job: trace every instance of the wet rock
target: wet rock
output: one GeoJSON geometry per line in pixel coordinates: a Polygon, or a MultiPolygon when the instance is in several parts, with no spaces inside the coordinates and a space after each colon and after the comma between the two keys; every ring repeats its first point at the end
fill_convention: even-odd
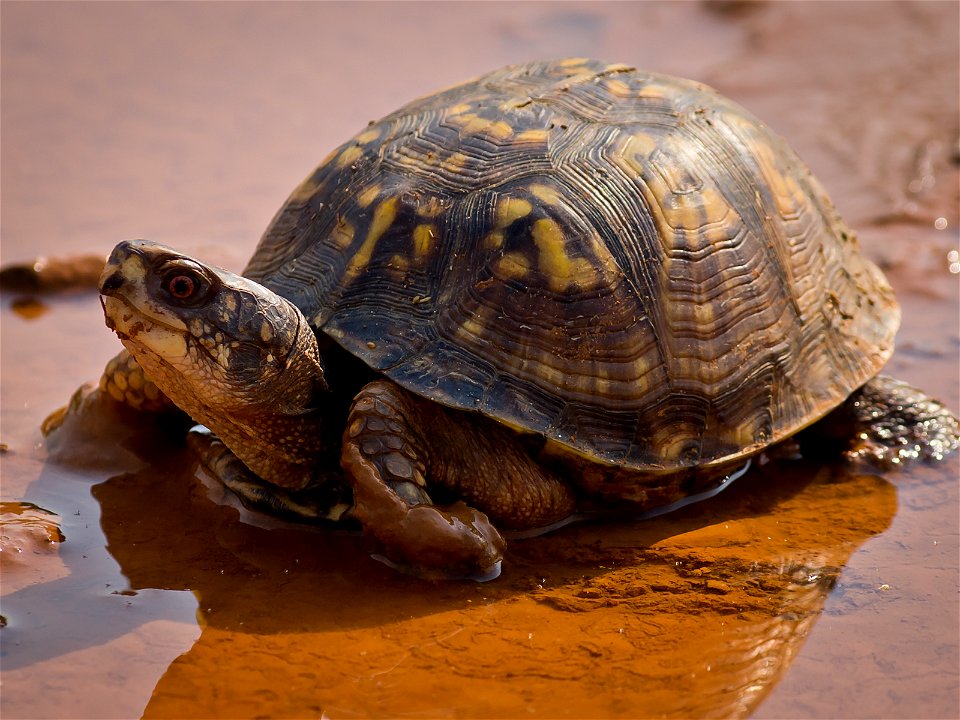
{"type": "Polygon", "coordinates": [[[0,565],[5,566],[10,562],[27,563],[33,555],[55,552],[66,539],[59,525],[60,517],[55,513],[29,502],[0,502],[0,565]]]}
{"type": "Polygon", "coordinates": [[[74,256],[50,258],[42,257],[30,262],[7,265],[0,270],[0,290],[7,291],[35,293],[50,293],[74,290],[95,290],[105,262],[104,255],[86,254],[74,256]]]}

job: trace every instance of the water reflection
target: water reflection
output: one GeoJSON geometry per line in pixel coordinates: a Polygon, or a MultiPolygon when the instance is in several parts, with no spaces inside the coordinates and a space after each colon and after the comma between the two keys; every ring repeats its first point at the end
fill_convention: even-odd
{"type": "MultiPolygon", "coordinates": [[[[895,488],[882,478],[795,461],[773,461],[755,469],[713,500],[652,521],[601,523],[570,527],[549,536],[512,541],[502,577],[491,583],[431,583],[397,574],[369,558],[362,537],[346,532],[279,524],[261,527],[242,522],[236,509],[215,501],[181,448],[164,448],[151,444],[151,463],[92,486],[108,548],[130,585],[119,598],[136,606],[153,590],[191,590],[199,604],[200,639],[170,665],[152,693],[145,716],[259,715],[432,716],[744,716],[781,677],[813,625],[844,563],[859,545],[888,526],[896,510],[895,488]]],[[[92,646],[131,631],[139,615],[113,612],[73,634],[92,646]]],[[[62,595],[40,585],[5,598],[14,606],[62,595]]],[[[34,651],[13,650],[4,659],[5,667],[25,666],[43,658],[34,651]]]]}

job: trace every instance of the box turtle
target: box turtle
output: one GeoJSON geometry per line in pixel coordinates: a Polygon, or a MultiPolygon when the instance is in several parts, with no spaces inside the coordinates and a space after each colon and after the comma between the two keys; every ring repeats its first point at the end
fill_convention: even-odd
{"type": "Polygon", "coordinates": [[[577,59],[512,66],[413,102],[368,127],[331,153],[280,208],[241,277],[146,241],[123,242],[113,251],[100,283],[107,321],[130,352],[109,365],[101,388],[132,405],[161,407],[167,398],[213,433],[193,437],[208,467],[249,502],[309,518],[354,518],[391,562],[425,573],[474,576],[497,573],[505,544],[499,532],[547,528],[579,512],[611,506],[641,513],[712,492],[751,457],[831,414],[824,433],[849,454],[892,464],[910,457],[939,457],[956,446],[957,422],[936,400],[877,373],[892,354],[900,310],[886,279],[864,256],[819,184],[785,142],[742,108],[702,84],[619,65],[577,59]]]}

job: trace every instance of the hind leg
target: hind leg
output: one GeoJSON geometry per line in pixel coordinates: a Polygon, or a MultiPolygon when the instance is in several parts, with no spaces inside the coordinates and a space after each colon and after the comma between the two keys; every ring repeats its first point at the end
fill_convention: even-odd
{"type": "Polygon", "coordinates": [[[845,403],[803,435],[802,444],[805,452],[815,444],[838,450],[851,460],[861,460],[882,469],[887,469],[912,461],[938,461],[957,448],[960,437],[960,422],[943,404],[908,384],[886,376],[877,376],[852,395],[845,403]]]}
{"type": "Polygon", "coordinates": [[[408,393],[390,382],[378,381],[367,385],[354,400],[344,435],[341,462],[354,492],[353,516],[363,524],[365,532],[377,540],[389,560],[426,575],[487,576],[497,570],[506,543],[489,519],[506,528],[533,528],[558,521],[574,511],[574,496],[567,484],[537,463],[528,453],[514,433],[476,414],[448,410],[408,393]],[[453,502],[435,505],[434,498],[453,502]]]}

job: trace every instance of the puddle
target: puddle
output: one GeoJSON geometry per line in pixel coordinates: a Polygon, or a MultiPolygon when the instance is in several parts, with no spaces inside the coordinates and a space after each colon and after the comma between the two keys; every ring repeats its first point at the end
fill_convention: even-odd
{"type": "MultiPolygon", "coordinates": [[[[430,583],[398,575],[369,557],[363,539],[347,532],[247,523],[198,479],[189,453],[173,439],[120,418],[108,444],[83,449],[85,471],[50,462],[39,429],[42,419],[98,373],[118,348],[93,294],[37,298],[5,293],[0,310],[0,469],[4,502],[27,502],[56,515],[4,505],[4,517],[30,518],[12,537],[5,523],[1,570],[3,718],[103,717],[787,717],[958,716],[958,460],[881,477],[799,462],[775,461],[757,466],[725,492],[706,502],[645,522],[586,523],[510,544],[502,576],[492,583],[430,583]]],[[[3,262],[108,250],[120,238],[149,237],[238,270],[286,193],[339,141],[409,98],[512,61],[572,54],[597,55],[705,80],[746,105],[788,138],[813,167],[871,255],[883,265],[905,309],[891,372],[960,408],[960,293],[947,256],[957,248],[957,5],[772,4],[714,12],[696,4],[513,5],[382,5],[373,24],[368,9],[343,5],[17,4],[3,7],[3,262]]]]}

